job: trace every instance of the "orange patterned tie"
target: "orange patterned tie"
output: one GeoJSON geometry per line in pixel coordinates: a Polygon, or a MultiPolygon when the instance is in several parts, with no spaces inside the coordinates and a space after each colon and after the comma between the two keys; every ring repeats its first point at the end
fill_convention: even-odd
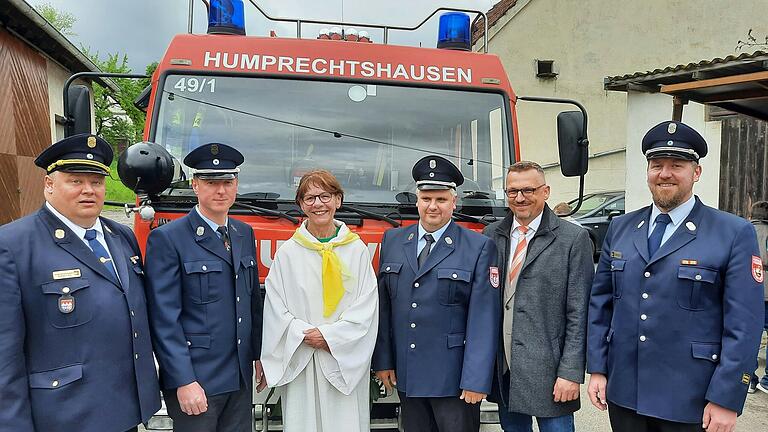
{"type": "Polygon", "coordinates": [[[516,228],[521,235],[517,244],[510,267],[508,274],[508,281],[511,286],[515,283],[524,262],[527,248],[527,241],[526,234],[529,229],[527,226],[520,226],[516,228]]]}

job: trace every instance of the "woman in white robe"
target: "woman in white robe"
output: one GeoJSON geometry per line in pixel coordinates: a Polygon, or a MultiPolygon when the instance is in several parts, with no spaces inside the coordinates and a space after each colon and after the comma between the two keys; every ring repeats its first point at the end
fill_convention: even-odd
{"type": "Polygon", "coordinates": [[[261,360],[268,386],[280,388],[284,430],[288,432],[360,432],[369,430],[370,416],[369,398],[370,362],[376,339],[378,323],[378,301],[377,284],[368,248],[345,224],[333,218],[343,199],[343,190],[331,172],[319,170],[307,173],[301,180],[297,192],[297,202],[308,216],[291,239],[284,243],[277,251],[265,282],[266,292],[261,360]]]}

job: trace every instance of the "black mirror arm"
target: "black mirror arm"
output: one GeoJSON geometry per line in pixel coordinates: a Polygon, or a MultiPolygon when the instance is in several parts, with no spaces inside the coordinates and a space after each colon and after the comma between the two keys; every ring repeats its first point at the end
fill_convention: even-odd
{"type": "MultiPolygon", "coordinates": [[[[584,136],[580,138],[578,144],[582,147],[588,147],[589,143],[587,133],[588,117],[586,109],[580,102],[571,99],[528,96],[517,96],[516,101],[520,100],[525,101],[567,104],[574,105],[580,110],[583,116],[583,126],[584,136]]],[[[582,205],[584,188],[584,176],[583,174],[579,176],[579,198],[575,206],[570,213],[561,216],[563,217],[571,216],[576,213],[582,205]]]]}
{"type": "Polygon", "coordinates": [[[70,125],[74,120],[69,112],[69,89],[71,84],[76,80],[82,78],[124,78],[139,79],[150,78],[148,75],[142,74],[106,73],[108,72],[80,72],[74,74],[68,78],[63,87],[63,96],[64,118],[64,126],[70,125]]]}
{"type": "Polygon", "coordinates": [[[517,96],[515,101],[527,101],[538,102],[553,103],[568,104],[576,106],[582,113],[583,117],[583,126],[584,136],[579,139],[579,146],[586,147],[590,144],[587,135],[588,116],[585,107],[579,102],[575,100],[562,98],[555,98],[531,96],[517,96]]]}

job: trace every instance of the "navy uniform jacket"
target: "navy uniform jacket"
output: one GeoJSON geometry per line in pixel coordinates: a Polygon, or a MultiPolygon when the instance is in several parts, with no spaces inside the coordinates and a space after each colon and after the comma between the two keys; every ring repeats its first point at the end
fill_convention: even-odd
{"type": "Polygon", "coordinates": [[[152,230],[148,239],[146,265],[148,280],[147,298],[149,303],[152,338],[160,369],[160,382],[163,389],[173,389],[197,381],[210,396],[239,390],[242,380],[251,389],[253,372],[253,361],[259,359],[261,344],[262,303],[255,257],[255,243],[252,227],[230,217],[228,230],[231,240],[231,254],[226,250],[222,241],[194,209],[188,215],[152,230]]]}
{"type": "Polygon", "coordinates": [[[489,394],[491,388],[500,316],[500,304],[497,288],[492,287],[490,281],[490,268],[496,266],[496,247],[491,239],[452,222],[432,249],[423,268],[418,268],[417,259],[418,225],[389,230],[384,234],[380,257],[379,283],[380,325],[372,366],[375,371],[395,369],[398,390],[410,397],[439,397],[458,396],[462,389],[489,394]]]}
{"type": "Polygon", "coordinates": [[[132,231],[120,224],[101,218],[105,238],[121,282],[113,282],[104,264],[100,263],[90,248],[44,206],[36,213],[0,227],[0,354],[0,429],[16,432],[34,432],[78,431],[87,432],[123,431],[148,420],[160,407],[160,395],[149,335],[140,252],[132,231]],[[74,310],[66,314],[59,310],[59,299],[67,291],[74,299],[74,310]]]}
{"type": "Polygon", "coordinates": [[[684,423],[701,423],[705,405],[708,401],[740,413],[743,407],[759,344],[763,313],[761,273],[753,269],[753,257],[759,256],[754,228],[745,219],[703,205],[697,197],[692,211],[651,260],[648,255],[647,240],[651,206],[614,219],[609,226],[591,293],[588,335],[588,372],[606,374],[608,379],[607,397],[610,402],[648,416],[684,423]]]}

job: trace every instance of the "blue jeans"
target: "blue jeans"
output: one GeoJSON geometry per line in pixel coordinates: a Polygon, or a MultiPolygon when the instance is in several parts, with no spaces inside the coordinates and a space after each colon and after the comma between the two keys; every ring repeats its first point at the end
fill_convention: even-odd
{"type": "MultiPolygon", "coordinates": [[[[532,416],[508,411],[500,404],[499,407],[499,416],[501,427],[506,432],[532,432],[532,416]]],[[[573,414],[569,414],[557,417],[536,417],[536,419],[540,432],[575,432],[574,419],[573,414]]]]}

